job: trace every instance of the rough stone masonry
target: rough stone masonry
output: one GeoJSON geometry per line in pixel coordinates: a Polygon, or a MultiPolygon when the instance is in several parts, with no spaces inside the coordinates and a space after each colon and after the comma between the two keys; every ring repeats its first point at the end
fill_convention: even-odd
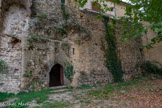
{"type": "MultiPolygon", "coordinates": [[[[113,77],[109,71],[105,66],[105,52],[102,47],[107,47],[107,44],[105,40],[105,30],[104,25],[101,19],[96,18],[97,14],[92,12],[82,10],[82,11],[76,8],[69,4],[67,5],[61,5],[61,1],[55,0],[33,0],[31,10],[31,17],[27,16],[27,9],[20,3],[15,3],[8,5],[8,8],[4,7],[5,0],[0,0],[1,8],[1,20],[0,47],[0,60],[6,61],[7,67],[7,71],[0,73],[0,91],[5,92],[12,92],[16,93],[22,90],[39,90],[43,88],[49,88],[50,80],[61,85],[72,86],[78,86],[83,84],[92,85],[99,83],[105,84],[113,81],[113,77]],[[56,69],[54,68],[57,63],[61,67],[56,69]],[[61,73],[52,73],[52,70],[58,71],[61,73]]],[[[122,44],[119,40],[121,35],[119,31],[116,31],[117,43],[118,55],[121,60],[123,69],[125,72],[124,77],[123,75],[124,80],[130,80],[134,76],[138,74],[140,70],[135,66],[143,62],[143,55],[140,49],[141,45],[141,39],[133,39],[122,44]]]]}

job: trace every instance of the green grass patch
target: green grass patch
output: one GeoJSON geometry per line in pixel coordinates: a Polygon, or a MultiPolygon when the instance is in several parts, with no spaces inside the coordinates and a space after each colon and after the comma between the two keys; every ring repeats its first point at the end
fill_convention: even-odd
{"type": "Polygon", "coordinates": [[[111,94],[114,92],[121,92],[119,91],[123,90],[127,91],[131,89],[131,86],[136,85],[137,85],[141,82],[140,81],[134,80],[130,82],[125,82],[110,84],[108,84],[102,87],[102,89],[96,90],[92,90],[88,91],[88,95],[93,98],[100,98],[98,99],[103,98],[108,98],[110,93],[111,94]]]}
{"type": "Polygon", "coordinates": [[[88,95],[92,98],[100,99],[101,98],[108,98],[108,94],[112,93],[113,91],[113,89],[108,89],[110,90],[106,89],[102,89],[104,90],[92,90],[88,91],[88,95]]]}
{"type": "MultiPolygon", "coordinates": [[[[0,92],[0,102],[4,101],[8,101],[7,100],[12,98],[16,98],[16,100],[10,104],[13,104],[8,107],[9,108],[24,108],[28,107],[28,104],[26,103],[33,101],[34,99],[37,103],[38,104],[42,103],[47,100],[48,100],[48,95],[50,94],[54,94],[59,92],[52,92],[51,90],[47,89],[46,90],[36,91],[24,92],[20,92],[16,95],[12,93],[4,93],[0,92]]],[[[70,90],[66,90],[58,93],[70,92],[72,91],[71,89],[70,90]]],[[[57,101],[56,103],[58,103],[57,101]]],[[[54,105],[55,107],[55,104],[54,105]]]]}
{"type": "Polygon", "coordinates": [[[69,102],[65,102],[55,101],[52,103],[48,103],[44,104],[41,108],[64,108],[69,106],[69,102]]]}
{"type": "Polygon", "coordinates": [[[13,93],[6,93],[0,92],[0,102],[6,101],[10,98],[14,97],[16,95],[13,93]]]}
{"type": "Polygon", "coordinates": [[[88,85],[81,85],[81,86],[77,88],[79,89],[90,89],[94,86],[88,85]]]}
{"type": "Polygon", "coordinates": [[[43,90],[41,91],[31,91],[27,93],[23,92],[18,93],[16,97],[19,99],[17,101],[25,103],[29,102],[35,99],[37,102],[37,103],[41,103],[48,99],[48,96],[46,95],[51,94],[51,90],[43,90]]]}
{"type": "Polygon", "coordinates": [[[42,103],[48,99],[48,94],[51,94],[51,90],[50,90],[46,89],[48,90],[36,91],[31,91],[27,93],[26,92],[22,92],[18,93],[15,97],[18,99],[13,102],[15,105],[10,106],[9,108],[24,108],[29,106],[25,103],[30,102],[32,102],[30,101],[37,100],[35,101],[39,104],[42,103]]]}
{"type": "Polygon", "coordinates": [[[124,82],[111,84],[108,84],[103,87],[106,89],[115,89],[112,91],[116,90],[114,91],[118,90],[118,91],[124,88],[125,89],[129,87],[134,85],[138,85],[141,81],[137,80],[134,80],[130,82],[124,82]]]}

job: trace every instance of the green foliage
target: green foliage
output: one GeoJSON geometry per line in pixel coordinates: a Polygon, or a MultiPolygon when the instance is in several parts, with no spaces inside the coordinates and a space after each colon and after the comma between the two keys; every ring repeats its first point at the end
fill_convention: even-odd
{"type": "Polygon", "coordinates": [[[143,74],[152,74],[150,73],[155,74],[157,74],[161,76],[162,76],[162,65],[157,66],[155,63],[151,63],[150,61],[146,61],[142,66],[141,68],[143,69],[143,74]]]}
{"type": "Polygon", "coordinates": [[[134,20],[134,22],[131,18],[121,17],[120,22],[121,25],[118,27],[121,27],[117,29],[120,30],[122,34],[122,36],[120,40],[123,42],[131,39],[132,38],[137,38],[143,36],[143,34],[141,33],[147,32],[145,28],[143,27],[142,23],[139,22],[134,20]]]}
{"type": "Polygon", "coordinates": [[[162,4],[160,0],[129,0],[132,5],[128,5],[126,9],[126,11],[127,13],[125,14],[130,16],[133,15],[135,16],[131,16],[135,19],[139,19],[140,21],[144,21],[148,22],[152,24],[153,23],[157,23],[161,21],[162,21],[162,16],[161,16],[162,14],[161,13],[162,9],[161,4],[162,4]]]}
{"type": "Polygon", "coordinates": [[[124,89],[125,90],[129,90],[130,86],[136,85],[141,83],[139,82],[141,81],[134,80],[130,82],[124,82],[112,84],[108,84],[102,87],[104,88],[97,90],[92,90],[88,91],[88,95],[93,98],[99,99],[104,98],[108,98],[109,94],[116,92],[119,92],[124,89]]]}
{"type": "Polygon", "coordinates": [[[62,15],[65,21],[65,23],[66,24],[62,25],[62,28],[58,28],[58,29],[61,33],[61,35],[67,34],[68,32],[68,27],[67,20],[68,20],[70,16],[69,15],[66,11],[65,5],[66,4],[62,3],[61,4],[62,15]]]}
{"type": "Polygon", "coordinates": [[[46,96],[42,96],[42,94],[38,99],[37,97],[37,102],[38,104],[42,103],[48,99],[48,98],[47,94],[46,96]]]}
{"type": "Polygon", "coordinates": [[[81,85],[81,86],[77,88],[82,89],[89,89],[93,87],[94,86],[88,85],[81,85]]]}
{"type": "MultiPolygon", "coordinates": [[[[102,90],[92,90],[88,92],[88,95],[95,97],[99,96],[102,92],[102,90]]],[[[101,95],[101,97],[102,97],[102,96],[101,95]]]]}
{"type": "Polygon", "coordinates": [[[25,103],[20,102],[17,102],[13,103],[9,106],[6,108],[27,108],[29,105],[25,103]]]}
{"type": "Polygon", "coordinates": [[[13,108],[17,108],[19,106],[20,108],[23,107],[21,108],[25,107],[27,102],[31,102],[32,100],[36,100],[38,104],[43,102],[47,100],[48,98],[48,96],[46,95],[51,94],[51,90],[43,90],[41,91],[31,91],[27,93],[25,92],[19,92],[16,96],[17,98],[19,98],[12,103],[17,103],[16,105],[12,106],[9,107],[13,108]],[[19,103],[21,103],[25,105],[21,105],[19,103]]]}
{"type": "MultiPolygon", "coordinates": [[[[143,34],[147,32],[147,30],[151,27],[145,26],[143,26],[142,22],[147,22],[151,24],[152,25],[156,25],[160,23],[161,23],[162,19],[162,4],[161,0],[128,0],[129,2],[129,4],[125,5],[127,7],[125,8],[126,14],[125,12],[126,17],[122,17],[122,23],[123,26],[121,30],[122,34],[121,42],[122,41],[130,40],[132,38],[136,38],[142,36],[143,36],[143,34]]],[[[100,13],[99,17],[100,17],[105,13],[111,9],[111,7],[107,7],[109,6],[105,3],[108,1],[104,0],[94,0],[94,1],[93,5],[98,7],[100,9],[100,13]],[[104,6],[98,6],[97,3],[99,3],[103,5],[104,6]]],[[[156,29],[152,29],[157,33],[157,36],[152,39],[150,43],[146,46],[144,47],[148,48],[148,49],[153,47],[153,45],[162,41],[162,34],[161,36],[162,27],[160,26],[161,27],[156,27],[156,29]]],[[[79,7],[84,7],[84,6],[87,2],[87,0],[73,0],[77,2],[79,7]]],[[[124,0],[110,0],[113,2],[118,4],[122,2],[124,0]]],[[[121,21],[121,20],[119,20],[119,24],[121,21]]]]}
{"type": "MultiPolygon", "coordinates": [[[[45,29],[46,25],[48,18],[47,20],[47,15],[45,13],[41,13],[35,17],[37,17],[37,22],[35,24],[36,29],[43,30],[45,29]]],[[[48,32],[49,32],[49,31],[48,30],[48,32]]]]}
{"type": "Polygon", "coordinates": [[[125,29],[125,32],[132,34],[130,35],[125,35],[123,36],[129,39],[133,37],[143,36],[143,32],[144,34],[146,31],[146,29],[150,28],[156,32],[157,33],[157,37],[154,37],[148,45],[146,46],[145,47],[149,49],[153,47],[153,45],[162,41],[162,33],[161,35],[162,29],[161,23],[162,19],[162,16],[161,11],[162,13],[161,1],[157,0],[129,0],[132,5],[127,5],[126,8],[126,14],[128,17],[124,19],[129,19],[131,22],[131,27],[129,29],[125,29]],[[140,23],[142,22],[147,22],[151,24],[151,26],[147,26],[145,27],[141,24],[140,23]],[[138,24],[140,24],[140,28],[139,26],[138,24]],[[131,33],[129,32],[133,32],[133,34],[131,33]]]}
{"type": "Polygon", "coordinates": [[[55,28],[57,33],[61,33],[61,37],[62,36],[68,33],[67,31],[67,27],[69,26],[66,26],[62,25],[62,27],[58,27],[54,26],[54,28],[55,28]]]}
{"type": "Polygon", "coordinates": [[[119,88],[130,86],[135,85],[139,83],[139,81],[135,80],[133,80],[129,82],[123,82],[115,84],[109,84],[105,85],[105,87],[103,88],[110,89],[115,89],[113,88],[121,89],[119,88]]]}
{"type": "Polygon", "coordinates": [[[47,19],[47,15],[45,13],[41,13],[38,17],[42,22],[44,20],[47,19]]]}
{"type": "Polygon", "coordinates": [[[61,4],[62,15],[63,15],[64,20],[68,20],[69,19],[69,15],[66,11],[65,4],[61,4]]]}
{"type": "Polygon", "coordinates": [[[49,37],[48,36],[40,35],[38,33],[34,33],[29,35],[31,36],[28,38],[28,40],[30,43],[35,42],[45,42],[49,40],[49,37]]]}
{"type": "Polygon", "coordinates": [[[10,98],[14,97],[16,95],[12,93],[6,93],[0,92],[0,102],[2,102],[8,100],[10,98]]]}
{"type": "Polygon", "coordinates": [[[110,90],[107,89],[105,90],[94,90],[88,91],[88,95],[93,98],[101,99],[102,98],[108,98],[108,94],[113,92],[113,89],[108,89],[110,90]]]}
{"type": "Polygon", "coordinates": [[[157,33],[157,36],[151,39],[151,41],[148,45],[144,46],[148,49],[153,48],[153,45],[157,43],[160,43],[162,40],[162,22],[157,22],[159,23],[155,23],[150,26],[151,29],[156,33],[157,33]]]}
{"type": "Polygon", "coordinates": [[[7,65],[5,61],[1,60],[0,61],[0,73],[4,72],[7,67],[7,65]]]}
{"type": "Polygon", "coordinates": [[[68,66],[64,71],[65,77],[71,82],[72,82],[73,76],[75,72],[74,73],[73,66],[68,66]]]}
{"type": "Polygon", "coordinates": [[[32,76],[31,72],[26,71],[24,75],[24,77],[31,77],[32,76]]]}
{"type": "Polygon", "coordinates": [[[61,9],[63,18],[65,22],[65,23],[60,26],[62,27],[54,26],[53,27],[56,31],[57,33],[61,33],[61,37],[62,36],[68,33],[68,27],[69,27],[67,23],[68,20],[70,16],[66,11],[66,8],[64,3],[61,3],[61,9]]]}
{"type": "Polygon", "coordinates": [[[124,71],[123,71],[121,66],[121,62],[119,58],[117,53],[116,42],[116,38],[113,33],[114,31],[112,27],[108,25],[109,21],[109,18],[107,17],[103,17],[103,22],[105,26],[105,32],[106,30],[105,38],[107,42],[108,46],[106,50],[106,66],[108,69],[112,74],[115,82],[118,82],[123,81],[122,78],[122,77],[124,73],[124,71]]]}
{"type": "Polygon", "coordinates": [[[100,85],[102,84],[101,81],[97,81],[97,84],[100,85]]]}
{"type": "Polygon", "coordinates": [[[87,2],[87,0],[75,0],[73,1],[78,2],[78,6],[80,7],[84,7],[84,6],[87,2]]]}

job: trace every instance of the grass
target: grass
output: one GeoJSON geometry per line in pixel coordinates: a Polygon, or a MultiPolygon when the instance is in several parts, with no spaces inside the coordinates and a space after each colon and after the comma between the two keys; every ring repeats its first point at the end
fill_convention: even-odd
{"type": "Polygon", "coordinates": [[[14,97],[16,95],[12,93],[6,93],[0,92],[0,102],[2,102],[8,100],[10,98],[14,97]]]}
{"type": "MultiPolygon", "coordinates": [[[[36,91],[24,92],[20,92],[17,94],[16,95],[12,93],[6,93],[0,92],[0,102],[7,101],[9,99],[16,98],[16,100],[10,104],[13,104],[8,107],[10,108],[24,108],[28,107],[28,104],[27,103],[32,101],[35,100],[37,104],[39,104],[45,102],[47,99],[48,101],[48,95],[50,94],[54,94],[59,92],[54,92],[49,89],[44,89],[46,90],[36,91]]],[[[66,90],[58,93],[71,92],[72,92],[72,89],[68,89],[70,90],[66,90]]],[[[58,104],[60,103],[56,102],[54,102],[58,104]]],[[[55,107],[55,104],[54,105],[55,107]]]]}
{"type": "Polygon", "coordinates": [[[48,103],[44,104],[41,108],[64,108],[69,106],[69,102],[65,102],[55,101],[52,103],[48,103]]]}
{"type": "Polygon", "coordinates": [[[102,87],[102,89],[96,90],[92,90],[88,91],[88,95],[92,98],[100,99],[103,98],[109,98],[109,94],[112,94],[114,92],[118,92],[118,94],[121,90],[125,89],[124,90],[128,91],[132,88],[129,86],[138,85],[141,81],[134,80],[130,82],[125,82],[112,84],[108,84],[102,87]]]}
{"type": "MultiPolygon", "coordinates": [[[[88,85],[84,84],[79,86],[78,85],[77,89],[90,89],[94,87],[98,87],[95,85],[91,86],[93,85],[88,85]]],[[[70,90],[73,90],[74,87],[71,86],[67,88],[70,90]]]]}
{"type": "MultiPolygon", "coordinates": [[[[78,95],[75,95],[73,97],[75,96],[75,100],[79,100],[79,104],[80,103],[85,106],[94,102],[90,101],[93,99],[102,99],[100,100],[109,99],[114,99],[112,98],[116,95],[120,96],[124,96],[125,94],[133,92],[130,90],[140,90],[145,91],[156,92],[153,88],[153,84],[152,86],[151,81],[145,78],[141,78],[143,79],[134,80],[130,82],[115,83],[111,84],[103,85],[99,84],[99,86],[95,88],[91,86],[87,85],[83,85],[80,89],[89,89],[78,95]],[[85,93],[87,94],[84,94],[85,93]]],[[[63,101],[53,101],[44,103],[47,99],[48,101],[48,95],[51,94],[58,94],[58,92],[52,91],[48,89],[40,91],[31,91],[27,93],[25,92],[21,92],[16,95],[12,93],[1,93],[0,91],[0,102],[5,101],[11,98],[16,98],[16,99],[13,103],[16,105],[8,107],[11,108],[24,108],[28,107],[28,104],[26,103],[33,101],[33,100],[36,101],[37,104],[43,103],[43,104],[42,108],[60,108],[69,107],[69,105],[67,105],[71,102],[63,101]],[[21,103],[23,104],[20,104],[21,103]]],[[[67,90],[59,92],[60,93],[68,92],[72,92],[72,88],[70,88],[67,90]]],[[[162,91],[161,87],[157,90],[161,92],[162,91]]],[[[115,100],[117,99],[115,98],[114,98],[115,100]]],[[[35,107],[38,108],[40,107],[35,107]]],[[[130,98],[129,100],[131,100],[130,98]]]]}
{"type": "Polygon", "coordinates": [[[15,97],[17,98],[13,103],[15,104],[9,107],[10,108],[24,108],[28,106],[29,105],[25,103],[30,102],[32,102],[30,101],[36,100],[37,104],[38,104],[42,103],[48,99],[48,94],[51,94],[51,90],[50,90],[46,89],[48,90],[36,91],[31,91],[27,93],[26,92],[22,92],[18,93],[15,97]]]}
{"type": "Polygon", "coordinates": [[[108,94],[112,93],[114,91],[111,89],[109,90],[107,89],[103,90],[94,90],[88,91],[88,95],[93,98],[99,99],[104,98],[108,98],[108,94]]]}
{"type": "Polygon", "coordinates": [[[48,96],[46,95],[51,94],[51,90],[50,90],[46,89],[48,90],[36,91],[31,91],[27,93],[23,92],[18,93],[16,97],[19,99],[16,101],[26,103],[32,101],[34,99],[38,102],[36,103],[41,103],[48,99],[48,96]]]}
{"type": "MultiPolygon", "coordinates": [[[[52,91],[48,89],[44,89],[46,90],[36,91],[24,92],[20,92],[16,95],[12,93],[4,93],[0,92],[0,102],[4,101],[8,101],[7,100],[12,98],[16,98],[16,100],[10,104],[13,104],[8,107],[10,108],[25,108],[29,106],[27,103],[32,101],[35,100],[37,104],[39,104],[45,102],[47,99],[48,101],[48,95],[50,94],[54,94],[59,92],[52,92],[52,91]]],[[[56,103],[52,104],[52,106],[56,106],[56,108],[60,105],[65,106],[65,105],[66,104],[62,105],[63,104],[56,101],[54,102],[56,103]]],[[[71,91],[73,90],[67,90],[63,91],[58,93],[62,93],[71,91]]]]}
{"type": "Polygon", "coordinates": [[[90,89],[94,86],[88,85],[81,85],[81,86],[77,88],[79,89],[90,89]]]}

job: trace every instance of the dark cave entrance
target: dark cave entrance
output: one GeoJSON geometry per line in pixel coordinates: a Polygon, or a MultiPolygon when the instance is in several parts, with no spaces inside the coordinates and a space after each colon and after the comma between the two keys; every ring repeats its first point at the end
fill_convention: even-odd
{"type": "Polygon", "coordinates": [[[63,67],[59,64],[55,64],[57,65],[54,65],[50,72],[50,76],[49,85],[50,87],[59,86],[63,85],[64,83],[64,78],[63,67]]]}

